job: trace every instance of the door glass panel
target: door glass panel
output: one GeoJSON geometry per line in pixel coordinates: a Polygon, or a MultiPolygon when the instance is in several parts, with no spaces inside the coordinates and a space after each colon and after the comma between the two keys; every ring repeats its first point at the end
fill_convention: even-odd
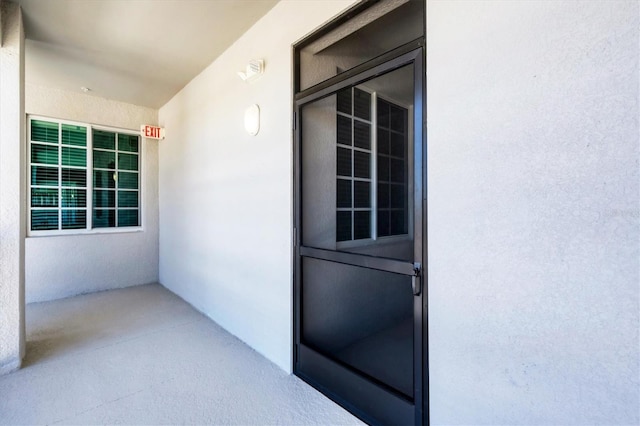
{"type": "Polygon", "coordinates": [[[309,258],[303,258],[302,273],[302,342],[316,350],[374,379],[387,385],[411,398],[413,394],[413,298],[411,287],[411,277],[309,258]]]}
{"type": "Polygon", "coordinates": [[[307,104],[301,110],[302,196],[302,242],[304,246],[413,261],[413,199],[413,142],[412,125],[414,105],[413,66],[408,65],[307,104]]]}
{"type": "MultiPolygon", "coordinates": [[[[319,83],[357,66],[416,39],[423,36],[424,5],[425,1],[409,0],[383,0],[363,11],[353,19],[324,35],[298,50],[299,60],[300,90],[305,90],[319,83]]],[[[339,104],[344,105],[341,98],[339,104]]]]}

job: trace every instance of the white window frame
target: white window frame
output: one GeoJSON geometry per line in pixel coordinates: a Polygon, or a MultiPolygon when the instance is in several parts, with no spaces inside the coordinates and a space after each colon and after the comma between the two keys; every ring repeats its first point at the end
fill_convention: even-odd
{"type": "MultiPolygon", "coordinates": [[[[407,170],[413,170],[414,164],[414,144],[410,142],[414,140],[413,126],[414,122],[413,115],[414,107],[381,94],[367,87],[367,83],[349,87],[368,92],[371,96],[371,121],[371,158],[370,167],[371,197],[370,207],[371,213],[370,232],[371,238],[352,240],[336,241],[336,249],[345,249],[385,244],[391,244],[399,242],[413,240],[413,232],[414,202],[413,198],[414,186],[413,178],[407,180],[407,233],[385,236],[377,236],[377,212],[378,208],[377,193],[377,184],[378,180],[377,161],[378,148],[377,139],[377,102],[378,98],[405,109],[407,113],[407,170]]],[[[336,207],[335,211],[345,211],[370,210],[364,208],[358,209],[354,207],[348,208],[340,208],[336,207]]],[[[336,114],[355,119],[357,117],[338,111],[336,107],[336,114]]],[[[355,135],[352,126],[352,151],[357,149],[354,144],[355,135]]],[[[352,206],[354,206],[354,192],[352,188],[352,206]]],[[[370,180],[351,177],[351,180],[370,180]]],[[[367,120],[357,119],[362,122],[367,122],[367,120]]],[[[353,102],[353,91],[352,93],[352,104],[353,102]]],[[[352,229],[354,220],[352,219],[352,229]]]]}
{"type": "MultiPolygon", "coordinates": [[[[27,114],[27,125],[26,139],[27,177],[26,181],[27,189],[27,212],[26,229],[27,237],[59,236],[105,234],[144,232],[144,214],[145,210],[144,199],[144,175],[146,150],[144,139],[137,130],[80,122],[38,115],[27,114]],[[32,166],[31,155],[32,142],[31,137],[31,126],[32,120],[54,122],[58,124],[60,129],[63,124],[87,128],[87,161],[86,172],[87,176],[86,197],[86,228],[77,229],[31,230],[31,211],[40,209],[31,205],[31,190],[32,186],[31,175],[32,166]],[[139,141],[138,190],[139,197],[138,208],[140,225],[128,227],[113,227],[93,228],[93,161],[93,130],[98,130],[122,134],[137,136],[139,141]]],[[[61,171],[61,153],[60,151],[58,167],[61,171]]],[[[61,212],[60,200],[56,211],[61,212]]],[[[115,189],[116,202],[117,206],[117,188],[115,189]]],[[[62,188],[59,177],[59,184],[57,188],[62,188]]],[[[57,144],[61,147],[61,139],[57,144]]],[[[59,227],[61,219],[59,214],[59,227]]],[[[37,141],[32,143],[41,143],[37,141]]]]}

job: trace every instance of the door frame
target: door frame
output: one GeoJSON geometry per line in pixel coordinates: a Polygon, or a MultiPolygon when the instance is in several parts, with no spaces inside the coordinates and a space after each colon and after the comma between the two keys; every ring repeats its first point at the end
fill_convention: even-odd
{"type": "MultiPolygon", "coordinates": [[[[365,393],[362,381],[368,380],[331,360],[306,348],[301,342],[301,273],[303,256],[322,258],[335,262],[400,273],[406,275],[411,273],[405,262],[390,259],[370,258],[350,253],[303,247],[301,239],[301,219],[302,199],[301,176],[301,110],[302,106],[343,89],[410,64],[414,67],[414,132],[414,186],[413,190],[414,208],[414,232],[414,259],[421,259],[420,295],[414,297],[414,376],[413,424],[429,424],[428,403],[428,361],[427,284],[427,220],[426,185],[427,179],[426,158],[426,48],[423,39],[417,39],[326,81],[294,95],[293,110],[293,131],[294,135],[293,160],[294,221],[293,234],[294,295],[293,364],[294,374],[299,376],[333,400],[366,421],[375,421],[359,409],[327,388],[327,383],[340,384],[332,378],[338,373],[348,375],[349,386],[341,390],[349,394],[357,392],[375,402],[384,399],[374,391],[365,393]],[[324,373],[328,380],[322,384],[300,373],[300,359],[303,354],[306,359],[318,366],[322,363],[331,367],[324,373]]],[[[399,398],[388,410],[407,410],[399,398]]],[[[298,70],[296,66],[294,82],[299,80],[298,70]]]]}

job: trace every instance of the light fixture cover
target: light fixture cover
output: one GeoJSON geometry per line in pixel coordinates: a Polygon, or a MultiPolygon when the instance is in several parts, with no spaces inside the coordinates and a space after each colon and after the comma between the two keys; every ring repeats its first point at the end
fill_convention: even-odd
{"type": "Polygon", "coordinates": [[[251,60],[247,66],[245,72],[240,71],[236,73],[242,80],[246,82],[250,82],[256,79],[262,75],[264,71],[264,60],[251,60]]]}
{"type": "Polygon", "coordinates": [[[260,126],[260,109],[257,104],[253,104],[245,110],[244,119],[244,123],[245,129],[250,135],[255,136],[259,132],[260,126]]]}

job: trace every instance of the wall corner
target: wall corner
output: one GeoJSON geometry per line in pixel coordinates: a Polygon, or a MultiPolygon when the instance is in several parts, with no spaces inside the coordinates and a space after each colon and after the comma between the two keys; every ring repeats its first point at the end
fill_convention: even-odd
{"type": "Polygon", "coordinates": [[[2,238],[0,242],[0,309],[0,374],[5,374],[20,368],[21,361],[25,354],[26,343],[24,286],[25,282],[25,244],[26,200],[25,183],[26,179],[24,138],[25,134],[24,74],[25,64],[24,52],[25,40],[21,10],[17,4],[9,2],[1,2],[0,7],[2,18],[3,43],[0,49],[0,90],[2,94],[0,98],[0,234],[2,238]]]}

